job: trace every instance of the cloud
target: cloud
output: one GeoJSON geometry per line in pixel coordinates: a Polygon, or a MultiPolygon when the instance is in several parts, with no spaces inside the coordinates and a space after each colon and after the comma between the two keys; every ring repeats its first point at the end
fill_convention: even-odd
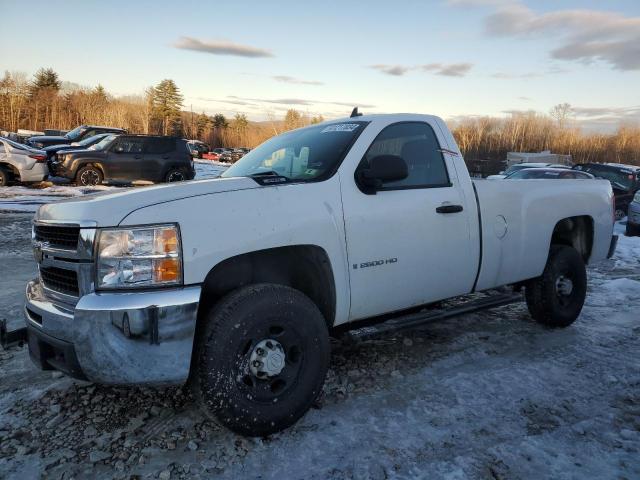
{"type": "Polygon", "coordinates": [[[375,64],[368,67],[369,68],[377,70],[382,73],[393,76],[401,76],[405,74],[411,70],[416,67],[397,65],[375,64]]]}
{"type": "MultiPolygon", "coordinates": [[[[619,70],[640,70],[640,17],[628,17],[618,13],[593,10],[561,10],[538,14],[520,1],[514,0],[510,2],[494,3],[482,3],[492,7],[494,11],[485,18],[485,31],[489,36],[514,37],[556,37],[560,43],[550,51],[551,58],[559,60],[589,63],[600,61],[606,63],[619,70]]],[[[458,1],[448,2],[452,5],[461,5],[458,1]]]]}
{"type": "Polygon", "coordinates": [[[305,85],[324,85],[324,83],[319,81],[299,79],[294,77],[283,75],[271,76],[274,80],[285,83],[305,85]]]}
{"type": "Polygon", "coordinates": [[[470,71],[473,66],[471,63],[455,63],[451,64],[435,63],[413,66],[407,65],[395,65],[379,64],[367,66],[369,68],[374,69],[391,76],[402,76],[411,71],[416,70],[420,70],[444,76],[457,77],[465,76],[470,71]]]}
{"type": "Polygon", "coordinates": [[[629,120],[636,121],[640,120],[640,105],[628,107],[572,107],[572,111],[576,117],[587,118],[598,118],[602,119],[606,117],[618,119],[618,121],[629,120]]]}
{"type": "Polygon", "coordinates": [[[456,77],[461,77],[466,75],[470,71],[474,64],[468,63],[458,63],[450,64],[432,63],[430,64],[422,65],[421,69],[425,71],[432,72],[438,75],[456,77]]]}
{"type": "Polygon", "coordinates": [[[333,105],[351,107],[358,106],[362,108],[375,108],[375,105],[366,104],[355,102],[350,102],[328,101],[307,99],[295,98],[279,98],[275,99],[257,98],[252,98],[233,96],[226,97],[234,100],[245,101],[263,103],[296,106],[309,106],[321,104],[333,105]]]}
{"type": "Polygon", "coordinates": [[[227,55],[253,58],[270,57],[274,56],[271,51],[255,47],[237,44],[225,41],[204,41],[190,37],[184,36],[173,44],[175,48],[202,52],[217,55],[227,55]]]}

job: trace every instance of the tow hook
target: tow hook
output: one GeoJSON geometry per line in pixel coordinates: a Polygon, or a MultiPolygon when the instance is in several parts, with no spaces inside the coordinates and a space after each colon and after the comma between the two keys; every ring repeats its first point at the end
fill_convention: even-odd
{"type": "Polygon", "coordinates": [[[27,327],[22,327],[11,331],[7,330],[7,323],[5,319],[0,319],[0,344],[4,350],[6,350],[16,346],[21,347],[27,342],[27,327]]]}

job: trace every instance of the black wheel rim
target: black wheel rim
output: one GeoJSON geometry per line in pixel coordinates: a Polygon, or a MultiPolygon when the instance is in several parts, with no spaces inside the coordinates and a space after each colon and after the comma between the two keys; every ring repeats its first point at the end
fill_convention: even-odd
{"type": "Polygon", "coordinates": [[[94,186],[98,184],[100,180],[100,177],[97,171],[93,170],[87,170],[81,173],[80,180],[81,184],[85,186],[94,186]]]}
{"type": "Polygon", "coordinates": [[[175,172],[170,172],[168,176],[168,182],[184,181],[184,177],[183,173],[178,171],[173,171],[175,172]]]}
{"type": "Polygon", "coordinates": [[[236,382],[239,388],[247,393],[247,398],[254,402],[269,404],[275,402],[295,386],[302,370],[304,359],[301,337],[293,328],[285,326],[275,319],[265,327],[258,329],[251,333],[239,347],[237,355],[238,361],[237,365],[239,371],[236,377],[236,382]],[[278,375],[268,376],[256,376],[250,369],[250,358],[258,344],[267,339],[272,339],[282,346],[285,357],[284,366],[278,375]]]}

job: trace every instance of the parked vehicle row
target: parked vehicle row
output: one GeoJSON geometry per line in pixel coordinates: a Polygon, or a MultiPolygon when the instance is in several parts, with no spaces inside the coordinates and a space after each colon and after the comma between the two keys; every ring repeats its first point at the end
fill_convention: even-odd
{"type": "Polygon", "coordinates": [[[523,169],[542,168],[559,168],[568,169],[572,168],[561,164],[557,164],[538,162],[524,162],[519,164],[513,165],[498,174],[489,176],[486,178],[492,180],[499,179],[503,179],[516,172],[523,169]]]}

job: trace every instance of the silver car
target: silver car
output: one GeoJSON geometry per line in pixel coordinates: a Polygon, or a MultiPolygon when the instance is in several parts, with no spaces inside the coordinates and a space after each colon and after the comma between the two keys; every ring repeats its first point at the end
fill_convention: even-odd
{"type": "Polygon", "coordinates": [[[15,181],[23,183],[40,182],[47,178],[48,174],[47,161],[47,156],[45,152],[27,146],[0,136],[0,187],[7,186],[10,182],[15,181]]]}
{"type": "Polygon", "coordinates": [[[636,192],[632,202],[629,204],[626,231],[626,236],[633,236],[640,235],[640,190],[636,192]]]}

